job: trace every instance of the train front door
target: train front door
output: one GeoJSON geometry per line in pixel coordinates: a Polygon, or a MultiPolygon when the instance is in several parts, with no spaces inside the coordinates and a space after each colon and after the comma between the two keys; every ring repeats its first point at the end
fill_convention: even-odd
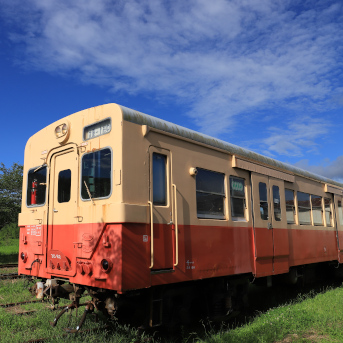
{"type": "Polygon", "coordinates": [[[47,271],[51,273],[70,276],[75,275],[76,271],[74,242],[76,242],[76,234],[75,225],[77,216],[78,194],[78,156],[76,147],[72,147],[55,153],[51,156],[49,190],[49,213],[48,232],[47,271]]]}
{"type": "Polygon", "coordinates": [[[152,229],[153,235],[151,245],[151,261],[150,269],[156,271],[160,270],[164,271],[168,269],[173,269],[174,253],[173,240],[174,234],[173,236],[174,225],[172,215],[172,204],[171,169],[171,162],[170,153],[168,150],[155,147],[150,147],[149,151],[150,163],[150,202],[149,200],[151,217],[153,225],[152,229]]]}
{"type": "Polygon", "coordinates": [[[255,275],[258,277],[276,274],[285,273],[289,271],[289,244],[286,215],[285,210],[284,183],[282,180],[273,178],[262,174],[252,173],[253,212],[254,218],[254,237],[255,259],[255,275]]]}

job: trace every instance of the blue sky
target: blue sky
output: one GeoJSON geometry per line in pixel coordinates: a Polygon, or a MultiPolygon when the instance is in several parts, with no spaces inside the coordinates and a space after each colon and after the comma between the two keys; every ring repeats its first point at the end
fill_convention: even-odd
{"type": "Polygon", "coordinates": [[[114,102],[219,138],[285,162],[290,163],[343,182],[343,83],[342,79],[343,43],[343,5],[342,1],[300,0],[210,0],[137,1],[83,0],[0,0],[0,109],[2,124],[0,161],[9,167],[14,162],[23,163],[23,153],[26,141],[34,133],[59,118],[89,107],[114,102]]]}

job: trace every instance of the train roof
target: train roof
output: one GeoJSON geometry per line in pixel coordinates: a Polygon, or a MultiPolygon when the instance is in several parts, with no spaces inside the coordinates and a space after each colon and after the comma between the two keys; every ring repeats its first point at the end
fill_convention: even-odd
{"type": "Polygon", "coordinates": [[[276,160],[230,143],[224,141],[186,128],[158,118],[133,110],[123,106],[119,105],[122,110],[124,120],[130,122],[142,125],[146,125],[153,128],[204,144],[223,150],[235,155],[259,162],[260,163],[267,165],[273,168],[286,170],[297,175],[327,183],[343,188],[343,184],[325,177],[310,172],[296,167],[292,165],[285,163],[276,160]]]}

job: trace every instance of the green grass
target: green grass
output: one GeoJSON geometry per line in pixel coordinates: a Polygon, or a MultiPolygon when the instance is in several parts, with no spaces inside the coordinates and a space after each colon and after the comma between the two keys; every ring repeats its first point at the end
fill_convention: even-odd
{"type": "MultiPolygon", "coordinates": [[[[343,287],[333,289],[329,289],[320,293],[311,293],[300,296],[289,304],[270,309],[264,313],[260,313],[243,325],[234,328],[230,325],[224,324],[219,328],[209,324],[197,328],[196,332],[192,332],[190,328],[185,327],[177,330],[177,337],[163,334],[148,335],[140,336],[137,330],[128,326],[115,326],[115,329],[107,330],[99,329],[109,321],[99,313],[99,323],[95,323],[92,316],[87,317],[83,329],[99,328],[97,332],[64,336],[64,328],[69,326],[76,327],[84,310],[80,307],[77,318],[74,311],[69,324],[69,314],[65,314],[60,320],[55,328],[51,327],[49,322],[55,318],[59,310],[53,311],[49,308],[49,304],[45,302],[34,304],[23,305],[22,309],[28,310],[37,309],[36,313],[18,316],[13,314],[17,309],[11,309],[0,308],[0,342],[21,342],[39,338],[48,338],[50,342],[66,341],[71,342],[154,342],[163,342],[174,343],[178,342],[197,343],[228,343],[232,342],[263,343],[318,342],[343,342],[343,287]]],[[[28,291],[28,281],[22,279],[18,280],[0,280],[0,304],[35,299],[28,291]]],[[[69,301],[64,300],[62,304],[68,304],[69,301]]]]}
{"type": "MultiPolygon", "coordinates": [[[[76,342],[145,342],[146,335],[142,337],[139,335],[137,330],[128,326],[119,326],[110,321],[100,313],[98,323],[96,323],[93,316],[88,316],[81,330],[94,329],[98,329],[98,331],[85,333],[70,334],[65,337],[65,328],[70,326],[74,328],[78,325],[85,308],[80,308],[77,315],[75,309],[72,313],[72,318],[68,313],[61,317],[56,327],[52,327],[48,322],[52,321],[61,310],[52,311],[48,302],[38,302],[40,303],[22,305],[18,308],[0,308],[0,342],[23,342],[40,338],[48,338],[47,342],[59,342],[63,341],[76,342]],[[13,314],[23,310],[37,310],[36,313],[20,315],[13,314]],[[113,325],[116,329],[100,329],[107,324],[113,325]]],[[[27,280],[20,279],[18,280],[0,280],[0,304],[31,300],[35,300],[28,290],[29,285],[27,280]]],[[[66,305],[71,302],[66,300],[61,301],[59,305],[66,305]]],[[[149,343],[157,341],[149,338],[149,343]]],[[[81,302],[86,300],[82,298],[81,302]]]]}
{"type": "Polygon", "coordinates": [[[19,239],[5,239],[7,240],[1,242],[0,247],[0,264],[3,263],[13,263],[18,262],[19,244],[19,239]]]}
{"type": "Polygon", "coordinates": [[[341,287],[336,289],[330,290],[316,295],[312,294],[301,296],[290,304],[271,309],[265,313],[256,316],[251,323],[231,330],[227,327],[222,327],[220,331],[208,330],[204,338],[196,342],[217,343],[243,342],[245,343],[300,342],[343,342],[343,288],[341,287]]]}

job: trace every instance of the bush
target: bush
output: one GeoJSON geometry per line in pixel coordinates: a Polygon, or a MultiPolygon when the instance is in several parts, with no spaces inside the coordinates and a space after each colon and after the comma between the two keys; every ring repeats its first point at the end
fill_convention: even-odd
{"type": "Polygon", "coordinates": [[[18,239],[19,237],[19,228],[17,224],[15,223],[11,223],[6,225],[0,230],[0,244],[2,244],[6,243],[11,239],[18,239]]]}

